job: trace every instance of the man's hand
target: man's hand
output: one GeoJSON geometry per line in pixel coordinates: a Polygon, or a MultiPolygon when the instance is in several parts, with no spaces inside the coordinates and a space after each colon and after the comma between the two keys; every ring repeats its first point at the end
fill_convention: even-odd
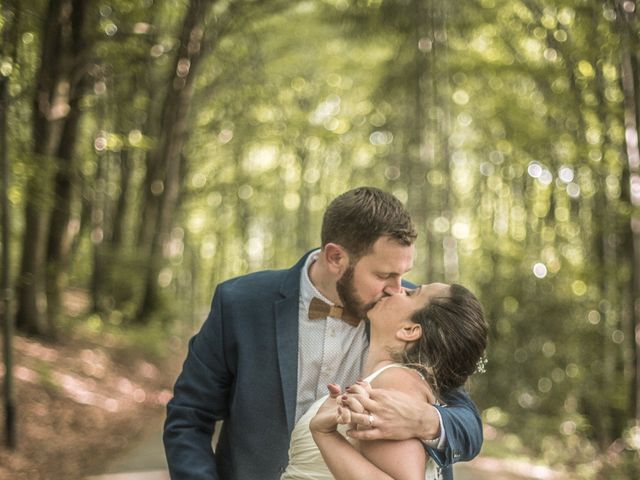
{"type": "Polygon", "coordinates": [[[425,400],[416,400],[415,396],[394,390],[378,389],[372,389],[367,382],[359,382],[347,389],[348,400],[340,402],[351,410],[350,422],[358,425],[358,429],[351,429],[346,433],[351,437],[363,440],[404,440],[414,438],[425,440],[436,438],[440,435],[440,422],[438,414],[434,406],[425,400]]]}

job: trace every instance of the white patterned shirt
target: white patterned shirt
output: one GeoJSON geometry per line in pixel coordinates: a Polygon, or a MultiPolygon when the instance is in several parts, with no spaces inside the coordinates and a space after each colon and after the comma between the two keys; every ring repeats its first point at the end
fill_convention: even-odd
{"type": "Polygon", "coordinates": [[[309,276],[309,268],[317,258],[320,250],[316,250],[309,255],[302,270],[300,281],[297,396],[296,411],[296,422],[304,414],[314,401],[328,393],[327,384],[336,383],[344,389],[355,382],[360,375],[365,361],[369,343],[365,330],[365,322],[361,322],[356,328],[339,319],[330,316],[325,319],[309,320],[308,315],[309,306],[313,297],[317,297],[329,304],[334,304],[323,296],[312,283],[309,276]]]}
{"type": "MultiPolygon", "coordinates": [[[[309,320],[308,313],[311,300],[315,296],[329,304],[334,304],[320,293],[310,280],[309,273],[310,266],[317,259],[320,249],[308,255],[302,270],[300,282],[297,391],[296,410],[296,423],[314,402],[328,393],[327,384],[335,383],[341,386],[343,390],[354,383],[360,376],[367,357],[369,343],[365,330],[365,321],[361,322],[356,328],[339,319],[330,316],[325,319],[309,320]]],[[[445,447],[446,436],[440,412],[436,410],[440,422],[441,436],[431,440],[422,440],[426,445],[441,450],[445,447]]]]}

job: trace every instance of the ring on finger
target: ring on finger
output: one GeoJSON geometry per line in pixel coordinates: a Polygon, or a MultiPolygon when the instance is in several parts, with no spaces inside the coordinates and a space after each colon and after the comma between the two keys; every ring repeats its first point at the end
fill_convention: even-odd
{"type": "Polygon", "coordinates": [[[369,414],[368,417],[368,422],[370,427],[373,427],[374,420],[375,420],[374,416],[371,414],[369,414]]]}

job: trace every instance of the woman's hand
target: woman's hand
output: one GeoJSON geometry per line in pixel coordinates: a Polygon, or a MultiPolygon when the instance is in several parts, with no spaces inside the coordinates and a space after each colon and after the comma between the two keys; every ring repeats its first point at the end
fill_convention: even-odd
{"type": "Polygon", "coordinates": [[[312,432],[321,433],[331,433],[335,432],[339,423],[341,412],[340,410],[344,410],[338,404],[341,399],[341,387],[335,384],[329,384],[327,387],[329,391],[329,396],[325,402],[320,407],[317,413],[310,421],[309,427],[312,432]]]}
{"type": "Polygon", "coordinates": [[[352,424],[352,428],[364,429],[368,428],[364,425],[356,425],[356,420],[354,419],[358,416],[364,416],[368,418],[369,412],[367,412],[363,406],[363,401],[369,398],[370,385],[364,381],[359,381],[346,389],[346,394],[338,399],[338,403],[342,408],[339,409],[340,412],[338,424],[352,424]]]}

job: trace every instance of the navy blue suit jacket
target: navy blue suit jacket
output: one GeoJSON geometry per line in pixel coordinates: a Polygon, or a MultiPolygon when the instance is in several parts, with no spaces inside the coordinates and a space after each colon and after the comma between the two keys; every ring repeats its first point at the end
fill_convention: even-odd
{"type": "MultiPolygon", "coordinates": [[[[297,388],[298,314],[300,273],[307,255],[289,270],[258,272],[223,282],[216,288],[210,313],[200,331],[190,340],[188,354],[174,388],[174,395],[168,404],[164,435],[165,450],[172,480],[277,480],[287,464],[290,435],[294,426],[297,388]],[[215,422],[224,420],[215,455],[210,444],[215,422]]],[[[481,422],[474,405],[464,391],[455,391],[447,400],[448,407],[439,407],[446,433],[447,447],[443,452],[429,452],[444,469],[445,478],[451,478],[451,465],[454,461],[471,459],[479,452],[482,442],[481,422]]]]}

